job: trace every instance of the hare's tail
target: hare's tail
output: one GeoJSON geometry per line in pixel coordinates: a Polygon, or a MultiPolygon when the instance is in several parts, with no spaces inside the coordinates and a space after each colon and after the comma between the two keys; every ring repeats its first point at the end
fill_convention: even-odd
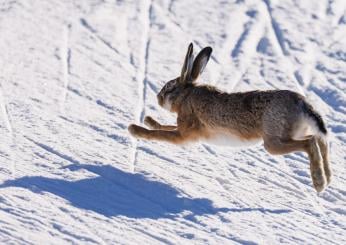
{"type": "Polygon", "coordinates": [[[293,132],[292,138],[296,140],[303,140],[309,138],[313,136],[317,136],[323,139],[326,139],[328,133],[324,122],[320,114],[314,110],[312,106],[309,104],[303,101],[302,105],[302,109],[303,113],[300,122],[299,120],[296,124],[295,130],[293,132]]]}
{"type": "Polygon", "coordinates": [[[327,134],[327,130],[324,122],[320,114],[313,109],[312,106],[306,103],[304,103],[303,109],[306,114],[312,119],[313,119],[316,124],[318,128],[319,132],[325,135],[327,134]]]}

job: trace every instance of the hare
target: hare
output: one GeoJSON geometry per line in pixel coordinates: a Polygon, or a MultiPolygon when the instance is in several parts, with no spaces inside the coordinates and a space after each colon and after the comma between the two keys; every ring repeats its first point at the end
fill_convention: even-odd
{"type": "Polygon", "coordinates": [[[265,149],[271,154],[286,154],[298,151],[307,152],[310,162],[310,170],[313,184],[317,192],[322,192],[331,180],[331,170],[329,165],[328,152],[327,130],[322,118],[305,99],[302,95],[286,90],[252,91],[248,92],[228,93],[220,91],[214,87],[196,84],[196,80],[203,71],[211,55],[212,47],[203,48],[194,60],[192,42],[188,48],[180,76],[166,83],[157,96],[159,105],[173,113],[177,113],[177,125],[162,125],[150,117],[146,117],[144,122],[151,130],[132,124],[128,128],[129,132],[135,137],[151,140],[165,141],[176,144],[201,140],[206,141],[222,141],[236,145],[246,145],[263,142],[265,149]]]}

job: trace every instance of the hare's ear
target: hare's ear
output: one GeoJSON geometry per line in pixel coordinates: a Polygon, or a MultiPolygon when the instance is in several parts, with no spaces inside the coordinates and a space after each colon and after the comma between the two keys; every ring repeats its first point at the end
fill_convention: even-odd
{"type": "Polygon", "coordinates": [[[193,62],[194,57],[193,56],[193,45],[191,42],[188,47],[188,49],[185,58],[181,73],[180,80],[181,83],[184,83],[190,80],[190,78],[193,62]]]}
{"type": "Polygon", "coordinates": [[[198,77],[203,71],[210,57],[212,52],[212,48],[210,47],[205,47],[205,48],[201,50],[194,61],[192,68],[191,75],[191,80],[194,81],[198,78],[198,77]]]}

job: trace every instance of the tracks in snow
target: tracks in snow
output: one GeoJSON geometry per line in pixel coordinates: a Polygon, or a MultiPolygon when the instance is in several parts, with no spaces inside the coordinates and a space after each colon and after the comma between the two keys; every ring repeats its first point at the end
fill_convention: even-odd
{"type": "Polygon", "coordinates": [[[269,0],[263,0],[264,4],[265,3],[270,20],[272,29],[273,29],[277,43],[279,44],[282,54],[286,56],[289,55],[289,54],[285,46],[283,35],[281,30],[278,24],[272,15],[272,9],[269,0]]]}
{"type": "Polygon", "coordinates": [[[98,34],[97,30],[90,25],[84,18],[81,18],[80,21],[81,25],[92,34],[92,36],[96,38],[96,39],[100,41],[111,50],[118,55],[120,55],[121,54],[118,49],[115,48],[110,42],[106,40],[98,34]]]}
{"type": "Polygon", "coordinates": [[[0,102],[1,112],[5,126],[9,133],[10,133],[11,137],[13,136],[13,131],[12,126],[9,115],[6,104],[5,99],[1,88],[0,93],[0,102]]]}
{"type": "Polygon", "coordinates": [[[11,121],[10,116],[8,112],[8,109],[5,97],[3,92],[2,85],[0,88],[0,103],[1,115],[3,119],[4,123],[10,137],[10,139],[11,145],[7,148],[9,148],[9,155],[11,163],[11,172],[12,176],[15,176],[16,174],[16,163],[15,163],[13,150],[11,148],[16,146],[15,137],[13,131],[13,127],[11,121]]]}
{"type": "Polygon", "coordinates": [[[273,39],[277,45],[282,57],[281,58],[283,59],[285,67],[288,71],[288,73],[290,76],[300,94],[305,95],[305,93],[303,88],[300,84],[302,83],[301,82],[298,75],[297,77],[297,71],[289,57],[289,52],[285,45],[285,42],[283,33],[278,23],[275,19],[272,14],[273,10],[271,6],[270,0],[263,0],[270,23],[271,28],[273,35],[273,39]]]}
{"type": "MultiPolygon", "coordinates": [[[[147,0],[144,8],[145,10],[143,16],[143,20],[144,25],[143,32],[142,44],[140,52],[141,57],[144,57],[140,61],[139,68],[140,72],[137,76],[138,87],[138,91],[140,96],[139,101],[137,108],[137,122],[142,122],[144,118],[148,83],[148,67],[149,51],[151,40],[150,35],[150,31],[152,24],[152,19],[153,4],[152,0],[147,0]]],[[[133,147],[131,164],[132,170],[134,173],[138,154],[138,140],[134,138],[132,143],[133,147]]]]}
{"type": "Polygon", "coordinates": [[[66,101],[68,90],[69,82],[69,78],[71,66],[71,48],[69,47],[69,43],[71,28],[71,24],[67,24],[64,28],[63,33],[63,42],[61,50],[62,69],[63,75],[64,89],[63,91],[61,103],[61,110],[63,110],[64,109],[64,105],[66,101]]]}

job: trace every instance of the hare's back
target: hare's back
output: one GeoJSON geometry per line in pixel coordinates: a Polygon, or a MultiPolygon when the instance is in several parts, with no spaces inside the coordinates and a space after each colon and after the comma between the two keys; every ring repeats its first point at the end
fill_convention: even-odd
{"type": "MultiPolygon", "coordinates": [[[[190,102],[193,112],[205,127],[214,134],[220,135],[224,134],[226,138],[233,137],[248,140],[256,139],[261,137],[262,119],[263,112],[266,106],[270,101],[269,96],[265,96],[258,91],[254,91],[243,93],[234,93],[230,94],[217,91],[211,91],[207,93],[203,91],[205,93],[196,93],[189,97],[190,102]]],[[[222,137],[216,137],[220,142],[222,137]]]]}

